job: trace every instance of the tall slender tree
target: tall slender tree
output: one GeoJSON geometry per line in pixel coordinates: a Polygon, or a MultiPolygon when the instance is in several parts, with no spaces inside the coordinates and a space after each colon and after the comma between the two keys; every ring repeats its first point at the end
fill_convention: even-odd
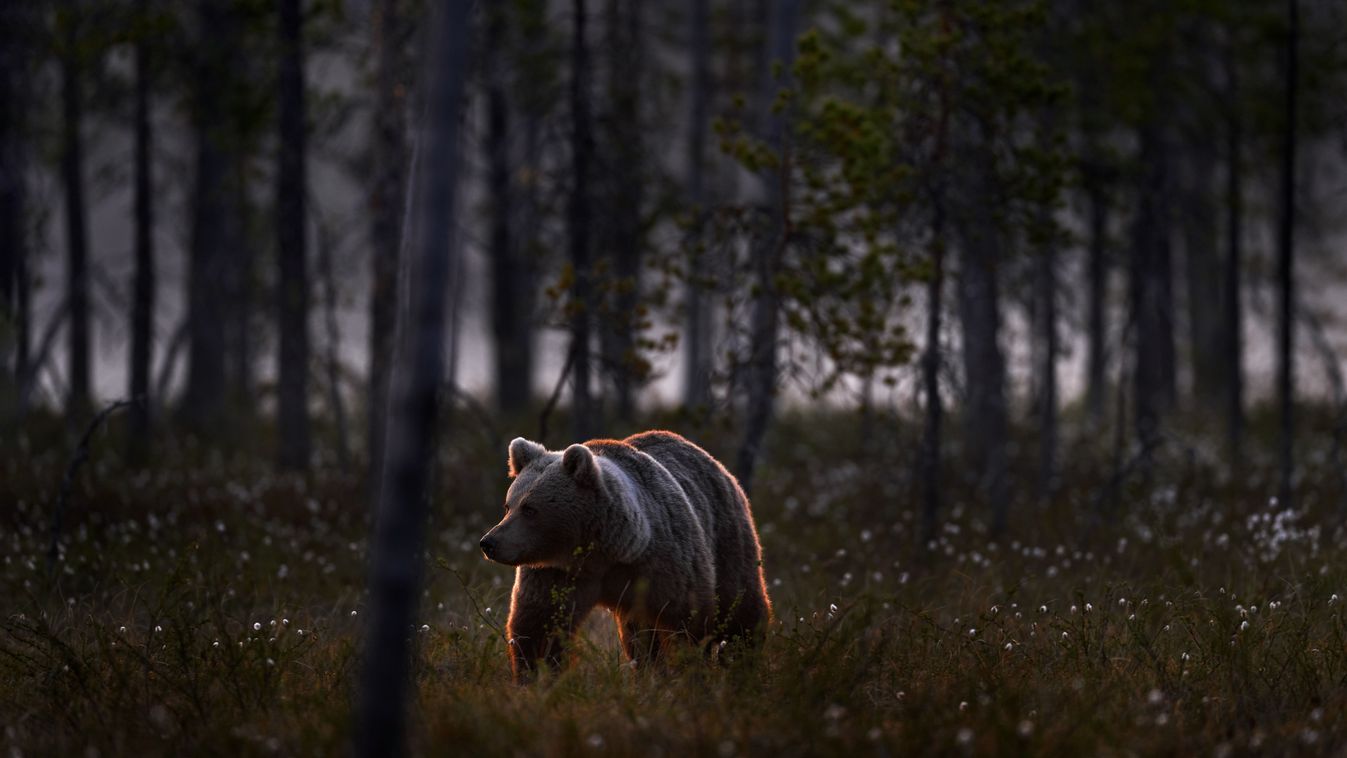
{"type": "Polygon", "coordinates": [[[435,11],[432,40],[427,58],[427,122],[421,137],[425,160],[418,197],[419,230],[413,275],[409,279],[409,300],[400,329],[405,337],[398,346],[397,365],[389,406],[386,466],[377,503],[370,580],[370,619],[366,637],[357,723],[356,752],[362,756],[399,756],[407,753],[406,708],[411,649],[408,631],[415,617],[420,590],[428,472],[435,436],[436,396],[444,376],[444,353],[447,306],[445,292],[451,292],[454,248],[451,244],[459,167],[459,113],[467,76],[471,0],[446,0],[435,11]]]}
{"type": "Polygon", "coordinates": [[[308,465],[311,446],[308,407],[309,330],[308,325],[309,287],[306,257],[305,170],[305,116],[302,29],[303,19],[299,0],[279,0],[279,28],[281,59],[279,82],[279,144],[276,200],[279,274],[279,366],[278,419],[280,444],[278,463],[283,469],[305,469],[308,465]]]}
{"type": "Polygon", "coordinates": [[[21,292],[24,287],[27,244],[25,229],[26,185],[25,136],[26,91],[28,86],[27,9],[22,3],[5,3],[0,9],[0,424],[6,423],[17,410],[20,379],[26,368],[26,330],[21,307],[21,292]]]}
{"type": "MultiPolygon", "coordinates": [[[[517,220],[510,145],[512,134],[508,73],[503,55],[494,55],[482,62],[485,67],[487,120],[486,149],[488,161],[487,181],[490,200],[490,239],[492,282],[491,316],[495,351],[495,388],[497,409],[506,416],[514,416],[527,408],[530,401],[533,375],[533,321],[535,276],[526,258],[525,241],[513,233],[517,220]]],[[[488,50],[501,51],[509,44],[510,5],[493,4],[485,9],[485,45],[488,50]]]]}
{"type": "Polygon", "coordinates": [[[636,337],[644,319],[639,310],[643,248],[643,168],[641,101],[644,45],[641,10],[646,4],[636,0],[607,0],[605,26],[610,61],[607,70],[609,153],[606,187],[609,200],[604,203],[606,223],[602,226],[605,256],[611,261],[612,275],[607,280],[601,339],[604,367],[612,382],[615,416],[621,421],[630,423],[634,409],[634,394],[645,373],[636,337]]]}
{"type": "Polygon", "coordinates": [[[1300,34],[1299,0],[1287,0],[1285,43],[1283,54],[1283,101],[1277,246],[1277,282],[1278,290],[1277,389],[1280,420],[1279,451],[1279,496],[1284,507],[1291,507],[1294,481],[1294,325],[1295,303],[1294,263],[1295,257],[1296,167],[1298,145],[1297,124],[1297,110],[1299,79],[1298,65],[1300,34]]]}
{"type": "Polygon", "coordinates": [[[62,142],[61,159],[62,182],[65,199],[65,218],[67,253],[66,282],[66,299],[69,316],[68,334],[69,388],[66,407],[68,417],[74,419],[88,410],[91,402],[91,322],[89,288],[89,262],[88,223],[84,183],[83,128],[84,107],[81,26],[84,14],[79,0],[66,0],[60,13],[61,35],[62,142]]]}
{"type": "Polygon", "coordinates": [[[139,28],[134,45],[135,83],[134,109],[134,181],[135,265],[132,285],[131,342],[129,375],[130,379],[129,396],[137,401],[131,406],[128,433],[128,457],[133,463],[144,464],[148,448],[151,409],[150,382],[156,285],[154,239],[153,163],[151,154],[153,135],[150,117],[151,82],[150,38],[145,27],[150,23],[151,0],[137,0],[136,9],[139,28]]]}
{"type": "MultiPolygon", "coordinates": [[[[763,178],[762,192],[768,217],[768,230],[753,244],[751,254],[755,293],[750,318],[749,354],[747,360],[747,398],[743,435],[737,457],[735,473],[746,492],[751,491],[760,450],[774,412],[778,378],[778,343],[780,338],[781,300],[777,277],[788,239],[785,215],[788,211],[780,177],[769,171],[763,178]]],[[[789,86],[789,75],[796,52],[795,44],[800,22],[801,0],[782,0],[772,4],[766,46],[767,65],[762,66],[758,97],[766,145],[773,153],[782,157],[781,173],[790,171],[786,142],[786,117],[773,106],[777,89],[789,86]]]]}
{"type": "Polygon", "coordinates": [[[712,362],[710,301],[705,283],[710,275],[705,269],[708,262],[703,254],[706,194],[705,181],[706,143],[711,83],[710,69],[711,49],[710,14],[710,0],[692,0],[689,16],[689,34],[692,71],[688,125],[687,186],[688,203],[692,213],[687,245],[688,259],[685,312],[684,373],[683,401],[686,407],[694,409],[706,406],[710,399],[712,362]]]}
{"type": "Polygon", "coordinates": [[[371,492],[379,492],[378,480],[383,458],[383,442],[398,296],[398,273],[401,255],[408,153],[406,142],[406,23],[401,0],[377,0],[372,10],[373,46],[375,50],[375,107],[373,141],[371,146],[373,177],[370,200],[371,216],[371,270],[368,393],[366,407],[366,432],[371,492]]]}
{"type": "Polygon", "coordinates": [[[1225,171],[1226,253],[1223,268],[1223,289],[1222,342],[1226,383],[1225,408],[1227,442],[1232,466],[1236,471],[1242,458],[1244,418],[1243,403],[1242,243],[1243,225],[1242,114],[1238,105],[1240,96],[1236,46],[1234,30],[1227,28],[1223,65],[1225,72],[1225,140],[1224,151],[1225,171]]]}
{"type": "Polygon", "coordinates": [[[182,401],[182,412],[190,427],[199,432],[219,428],[224,420],[226,356],[226,314],[231,312],[225,286],[231,268],[229,264],[228,227],[241,223],[231,204],[231,157],[237,137],[231,132],[220,95],[221,84],[229,81],[228,57],[237,44],[240,23],[233,9],[223,0],[197,0],[194,33],[198,41],[192,60],[191,116],[195,155],[187,296],[188,358],[186,389],[182,401]]]}
{"type": "Polygon", "coordinates": [[[585,0],[573,0],[573,15],[570,82],[572,185],[568,200],[568,248],[573,279],[572,298],[570,303],[572,422],[573,437],[578,440],[590,439],[596,431],[591,384],[591,320],[594,298],[591,247],[590,176],[593,151],[593,129],[590,110],[590,66],[586,32],[587,10],[585,0]]]}

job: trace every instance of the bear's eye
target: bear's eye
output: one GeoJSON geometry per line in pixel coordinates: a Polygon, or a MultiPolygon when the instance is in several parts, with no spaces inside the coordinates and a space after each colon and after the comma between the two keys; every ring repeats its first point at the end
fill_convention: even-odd
{"type": "Polygon", "coordinates": [[[531,504],[525,504],[520,507],[521,516],[522,515],[526,517],[531,517],[536,514],[536,510],[531,504]]]}

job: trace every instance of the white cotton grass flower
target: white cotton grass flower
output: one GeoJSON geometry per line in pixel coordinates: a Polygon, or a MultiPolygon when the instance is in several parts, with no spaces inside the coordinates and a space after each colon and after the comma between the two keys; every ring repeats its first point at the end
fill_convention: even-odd
{"type": "Polygon", "coordinates": [[[1334,605],[1338,603],[1340,599],[1338,594],[1334,593],[1336,594],[1332,594],[1328,601],[1329,605],[1334,605]]]}
{"type": "Polygon", "coordinates": [[[259,622],[254,622],[252,626],[253,630],[256,631],[260,631],[262,627],[261,623],[259,622]]]}

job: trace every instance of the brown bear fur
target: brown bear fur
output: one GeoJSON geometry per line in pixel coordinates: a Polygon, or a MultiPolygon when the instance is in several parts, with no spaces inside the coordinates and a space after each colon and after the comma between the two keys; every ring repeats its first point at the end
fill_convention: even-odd
{"type": "Polygon", "coordinates": [[[508,628],[511,661],[517,679],[526,681],[541,661],[559,668],[567,641],[595,606],[612,611],[626,654],[634,661],[654,661],[676,639],[694,643],[738,639],[753,641],[772,617],[762,569],[761,550],[747,498],[732,475],[707,452],[675,433],[651,430],[622,440],[598,440],[572,445],[563,452],[550,452],[538,444],[517,437],[508,447],[512,484],[506,495],[506,515],[482,540],[483,553],[491,560],[517,567],[508,628]]]}

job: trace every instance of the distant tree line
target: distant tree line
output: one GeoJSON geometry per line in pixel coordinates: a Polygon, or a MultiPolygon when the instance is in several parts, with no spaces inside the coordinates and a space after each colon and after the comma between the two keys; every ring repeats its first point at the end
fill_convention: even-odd
{"type": "MultiPolygon", "coordinates": [[[[717,423],[737,436],[736,475],[750,488],[784,386],[869,408],[877,388],[912,387],[902,409],[921,418],[917,467],[929,535],[936,526],[952,458],[1000,529],[1015,501],[1054,498],[1072,436],[1061,429],[1063,357],[1084,353],[1079,436],[1111,442],[1114,469],[1144,476],[1181,415],[1220,425],[1232,466],[1246,454],[1245,337],[1254,318],[1274,326],[1282,498],[1294,494],[1296,357],[1319,352],[1334,378],[1342,375],[1320,314],[1297,292],[1297,271],[1340,271],[1302,240],[1334,233],[1329,171],[1297,171],[1308,163],[1342,166],[1343,4],[1332,0],[1141,1],[969,0],[842,2],[838,0],[515,0],[476,6],[463,119],[457,244],[483,251],[493,379],[489,413],[512,429],[561,408],[576,439],[632,428],[657,367],[676,366],[687,424],[717,423]],[[1011,476],[1011,433],[1017,424],[1033,430],[1035,470],[1028,487],[1011,476]],[[1015,404],[1006,349],[1011,333],[1029,344],[1028,403],[1015,404]],[[550,328],[566,340],[563,374],[544,377],[540,337],[550,328]],[[1276,308],[1252,308],[1249,294],[1267,291],[1276,308]]],[[[423,122],[421,52],[428,5],[411,1],[66,0],[5,2],[0,14],[0,408],[8,429],[39,405],[58,406],[74,424],[91,415],[96,322],[125,322],[128,396],[141,399],[128,426],[127,455],[144,464],[162,429],[186,429],[207,445],[249,446],[260,430],[259,398],[274,406],[276,465],[303,471],[332,436],[343,460],[350,455],[346,402],[362,412],[365,460],[376,492],[409,247],[423,231],[407,203],[421,166],[415,127],[423,122]],[[109,191],[102,167],[90,168],[88,143],[109,129],[130,135],[131,151],[106,174],[131,197],[129,240],[90,239],[89,207],[109,191]],[[312,188],[316,162],[336,162],[368,197],[356,219],[333,219],[312,188]],[[183,321],[162,330],[164,229],[183,229],[183,321]],[[340,351],[343,301],[367,308],[366,366],[345,366],[340,351]],[[349,67],[350,87],[321,86],[310,73],[316,56],[349,67]],[[110,246],[134,251],[129,282],[101,281],[110,246]],[[163,166],[165,134],[191,142],[190,166],[163,166]],[[34,288],[59,289],[59,307],[40,324],[33,317],[34,288]],[[35,277],[42,255],[61,255],[61,283],[35,277]],[[360,277],[339,277],[333,258],[359,256],[360,277]],[[43,233],[59,217],[63,245],[49,250],[43,233]],[[275,386],[258,386],[262,364],[274,365],[275,386]],[[59,199],[38,192],[38,176],[60,188],[59,199]],[[166,182],[187,200],[166,208],[166,182]]],[[[462,299],[447,291],[453,333],[462,299]]]]}

